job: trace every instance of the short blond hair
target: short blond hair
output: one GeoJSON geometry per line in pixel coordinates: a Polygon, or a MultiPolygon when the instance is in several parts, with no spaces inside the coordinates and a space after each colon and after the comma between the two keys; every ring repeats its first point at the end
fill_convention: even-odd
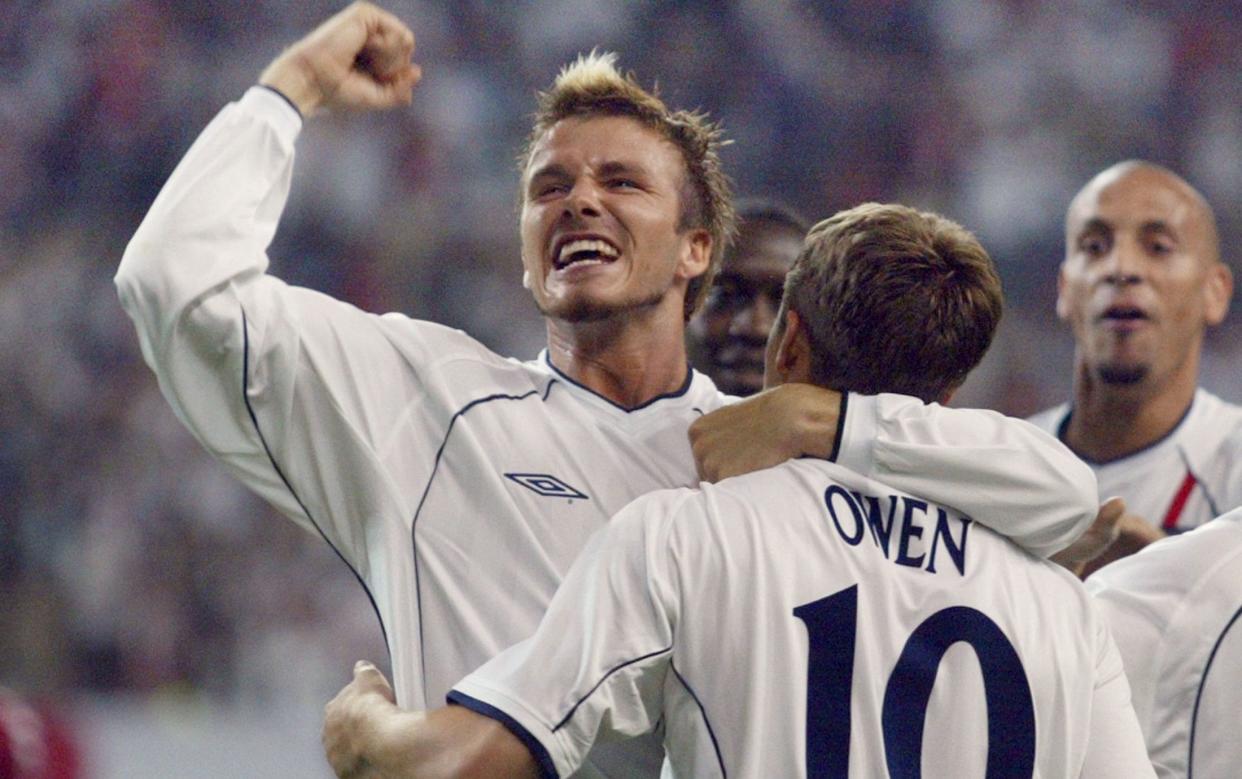
{"type": "Polygon", "coordinates": [[[838,213],[814,226],[786,280],[780,323],[790,307],[804,320],[812,352],[811,379],[822,386],[865,394],[892,392],[916,396],[927,402],[938,401],[960,384],[988,350],[1003,311],[1002,282],[988,253],[968,230],[942,216],[899,205],[868,203],[838,213]]]}
{"type": "Polygon", "coordinates": [[[562,120],[575,117],[619,116],[630,117],[661,135],[678,149],[685,165],[686,179],[681,194],[679,229],[705,229],[712,239],[712,249],[708,271],[690,281],[686,295],[684,315],[687,320],[703,302],[720,267],[724,253],[736,236],[736,219],[732,199],[732,184],[723,169],[718,150],[725,144],[722,130],[703,113],[669,109],[659,97],[657,88],[649,92],[641,87],[632,73],[623,74],[616,68],[616,53],[591,51],[561,69],[550,90],[540,93],[532,130],[520,159],[521,170],[527,169],[535,146],[545,133],[562,120]]]}

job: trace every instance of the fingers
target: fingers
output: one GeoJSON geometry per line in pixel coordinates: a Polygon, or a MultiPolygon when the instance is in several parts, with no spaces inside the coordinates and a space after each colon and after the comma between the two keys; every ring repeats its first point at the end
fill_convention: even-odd
{"type": "Polygon", "coordinates": [[[324,109],[383,109],[410,103],[413,88],[421,77],[421,70],[411,62],[415,41],[413,32],[393,14],[370,3],[357,2],[338,13],[284,52],[262,74],[260,81],[279,90],[296,104],[305,117],[324,109]]]}
{"type": "Polygon", "coordinates": [[[1125,540],[1135,551],[1166,536],[1166,532],[1162,529],[1151,524],[1139,516],[1127,513],[1120,518],[1117,525],[1117,533],[1120,538],[1125,540]]]}
{"type": "Polygon", "coordinates": [[[354,679],[348,687],[354,687],[359,694],[373,693],[379,695],[389,702],[395,704],[395,695],[388,681],[381,671],[371,663],[365,660],[359,660],[354,666],[354,679]]]}
{"type": "Polygon", "coordinates": [[[1125,501],[1120,496],[1114,496],[1105,501],[1101,506],[1097,514],[1097,522],[1104,522],[1107,524],[1115,524],[1120,520],[1126,509],[1125,501]]]}
{"type": "Polygon", "coordinates": [[[1099,536],[1106,538],[1108,543],[1115,541],[1121,532],[1123,516],[1133,516],[1125,514],[1125,504],[1122,498],[1116,496],[1108,499],[1100,508],[1091,529],[1099,536]]]}
{"type": "Polygon", "coordinates": [[[356,66],[381,81],[389,81],[408,73],[415,46],[415,38],[413,32],[395,16],[380,8],[366,4],[368,16],[366,40],[356,60],[356,66]]]}

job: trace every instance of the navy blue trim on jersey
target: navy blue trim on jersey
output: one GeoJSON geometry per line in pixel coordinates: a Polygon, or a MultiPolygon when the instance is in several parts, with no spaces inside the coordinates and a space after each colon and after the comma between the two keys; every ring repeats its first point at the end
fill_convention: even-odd
{"type": "Polygon", "coordinates": [[[840,400],[836,430],[833,446],[827,459],[831,462],[836,462],[840,452],[845,429],[845,422],[848,408],[849,394],[846,390],[840,393],[840,400]]]}
{"type": "Polygon", "coordinates": [[[260,427],[255,410],[251,404],[248,394],[249,378],[249,349],[248,322],[244,307],[242,307],[243,345],[242,397],[249,416],[264,450],[275,472],[288,490],[311,524],[336,555],[347,567],[364,590],[379,622],[386,650],[391,664],[391,651],[383,618],[371,591],[357,570],[332,542],[312,515],[278,464],[260,427]]]}
{"type": "Polygon", "coordinates": [[[560,722],[553,727],[552,732],[555,733],[567,724],[580,706],[614,673],[635,663],[655,657],[672,651],[672,644],[667,647],[626,661],[606,671],[597,683],[574,704],[560,722]]]}
{"type": "Polygon", "coordinates": [[[450,690],[446,697],[448,703],[461,706],[500,723],[524,744],[537,764],[541,775],[547,779],[559,779],[559,774],[551,757],[543,743],[517,721],[500,709],[492,705],[455,690],[450,690]]]}
{"type": "Polygon", "coordinates": [[[721,773],[722,779],[727,779],[727,773],[717,738],[711,725],[704,706],[694,690],[676,668],[674,663],[670,660],[670,668],[677,679],[690,695],[698,707],[708,734],[711,739],[721,773]]]}
{"type": "Polygon", "coordinates": [[[634,407],[627,407],[615,402],[565,374],[551,362],[550,355],[545,352],[544,361],[561,379],[594,395],[623,411],[630,413],[643,409],[661,400],[670,399],[684,396],[690,390],[694,373],[688,363],[686,369],[686,377],[680,388],[672,392],[658,395],[634,407]]]}
{"type": "Polygon", "coordinates": [[[265,84],[257,84],[259,88],[267,90],[275,94],[291,107],[303,123],[305,119],[299,107],[282,91],[272,86],[265,84]]]}
{"type": "MultiPolygon", "coordinates": [[[[417,537],[415,532],[420,515],[437,473],[440,462],[457,420],[474,407],[497,400],[522,400],[540,394],[537,388],[518,395],[498,393],[482,397],[469,402],[451,416],[441,444],[437,451],[429,478],[411,521],[410,531],[414,566],[416,597],[416,608],[418,615],[418,632],[420,664],[420,674],[425,687],[426,677],[425,644],[423,624],[423,613],[421,605],[421,584],[417,537]]],[[[544,389],[540,402],[546,402],[557,379],[551,379],[544,389]]]]}
{"type": "MultiPolygon", "coordinates": [[[[1112,464],[1143,453],[1160,445],[1176,433],[1188,417],[1198,398],[1198,390],[1196,392],[1187,408],[1174,426],[1166,433],[1154,441],[1132,452],[1107,460],[1096,460],[1086,456],[1072,447],[1071,451],[1082,460],[1090,465],[1101,466],[1112,464]]],[[[1074,410],[1070,407],[1061,421],[1056,428],[1056,438],[1069,447],[1065,435],[1074,410]]]]}
{"type": "Polygon", "coordinates": [[[1242,608],[1239,608],[1228,622],[1215,643],[1202,673],[1196,695],[1192,713],[1189,735],[1189,745],[1187,759],[1187,779],[1193,779],[1193,759],[1195,739],[1195,733],[1199,708],[1208,676],[1217,652],[1232,628],[1242,616],[1242,608]]]}

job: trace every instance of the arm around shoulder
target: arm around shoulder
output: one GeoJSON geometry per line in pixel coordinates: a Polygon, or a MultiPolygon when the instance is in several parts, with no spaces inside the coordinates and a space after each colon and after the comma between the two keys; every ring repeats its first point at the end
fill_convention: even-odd
{"type": "Polygon", "coordinates": [[[901,395],[864,396],[851,394],[839,444],[838,462],[858,472],[908,492],[954,508],[1005,535],[1036,555],[1046,557],[1070,545],[1094,521],[1099,505],[1095,473],[1063,444],[1028,422],[985,410],[950,408],[901,395]]]}

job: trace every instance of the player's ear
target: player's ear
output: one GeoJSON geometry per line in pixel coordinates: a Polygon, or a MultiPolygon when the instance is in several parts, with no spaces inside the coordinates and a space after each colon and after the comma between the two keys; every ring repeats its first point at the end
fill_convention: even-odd
{"type": "Polygon", "coordinates": [[[522,285],[525,289],[530,290],[532,286],[532,282],[531,277],[529,270],[524,270],[522,278],[522,285]]]}
{"type": "Polygon", "coordinates": [[[711,235],[707,230],[699,228],[687,231],[687,244],[682,254],[677,270],[678,275],[682,278],[689,280],[700,276],[707,271],[711,261],[713,243],[711,235]]]}
{"type": "Polygon", "coordinates": [[[1069,310],[1068,303],[1065,298],[1065,291],[1066,283],[1064,262],[1058,267],[1057,284],[1057,296],[1055,309],[1058,317],[1061,321],[1069,322],[1069,310]]]}
{"type": "Polygon", "coordinates": [[[805,323],[795,310],[786,306],[785,320],[778,344],[773,366],[783,383],[794,382],[809,382],[811,374],[811,354],[810,343],[805,331],[805,323]]]}
{"type": "Polygon", "coordinates": [[[1217,262],[1209,270],[1204,288],[1205,302],[1205,321],[1210,326],[1218,325],[1223,322],[1228,312],[1233,290],[1233,277],[1231,269],[1222,262],[1217,262]]]}

